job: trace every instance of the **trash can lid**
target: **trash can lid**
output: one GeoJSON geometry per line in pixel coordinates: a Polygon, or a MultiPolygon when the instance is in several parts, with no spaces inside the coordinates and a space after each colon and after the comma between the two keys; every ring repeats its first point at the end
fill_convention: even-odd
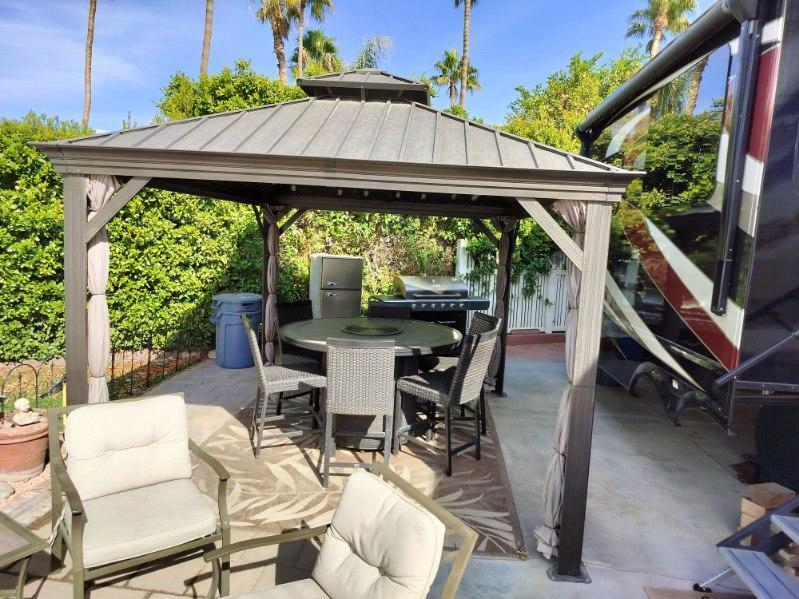
{"type": "Polygon", "coordinates": [[[212,299],[216,303],[234,303],[238,304],[259,302],[263,299],[261,294],[244,292],[245,293],[224,293],[215,295],[212,299]]]}

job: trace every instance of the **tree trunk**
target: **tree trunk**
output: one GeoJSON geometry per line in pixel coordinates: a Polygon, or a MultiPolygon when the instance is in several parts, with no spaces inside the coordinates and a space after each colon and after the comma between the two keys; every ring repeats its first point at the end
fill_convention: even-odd
{"type": "Polygon", "coordinates": [[[298,51],[297,64],[298,70],[297,79],[303,76],[304,49],[303,42],[305,18],[305,8],[306,4],[304,0],[299,3],[299,11],[297,23],[298,35],[298,51]]]}
{"type": "Polygon", "coordinates": [[[212,33],[213,16],[214,0],[206,0],[205,22],[200,69],[200,77],[207,76],[210,48],[212,33]]]}
{"type": "Polygon", "coordinates": [[[95,23],[96,7],[96,0],[89,0],[89,9],[87,33],[85,49],[84,95],[84,102],[82,120],[82,124],[84,128],[88,127],[91,103],[92,55],[95,23]]]}
{"type": "Polygon", "coordinates": [[[659,51],[659,47],[666,29],[667,23],[667,19],[665,15],[658,15],[653,27],[653,31],[650,48],[650,57],[654,57],[659,51]]]}
{"type": "Polygon", "coordinates": [[[470,21],[472,4],[472,0],[464,0],[464,15],[463,38],[463,48],[461,64],[460,85],[460,91],[459,104],[461,108],[465,108],[465,97],[467,88],[468,70],[469,60],[468,55],[470,31],[470,21]]]}
{"type": "Polygon", "coordinates": [[[685,108],[685,113],[690,115],[694,113],[698,100],[698,96],[704,71],[708,62],[708,57],[706,56],[695,66],[689,83],[685,108]]]}
{"type": "Polygon", "coordinates": [[[284,84],[288,84],[285,56],[285,46],[284,39],[278,27],[274,23],[272,27],[273,35],[273,45],[276,58],[279,78],[284,84]]]}
{"type": "Polygon", "coordinates": [[[454,79],[450,79],[449,86],[449,94],[450,106],[455,106],[457,99],[457,81],[454,79]]]}

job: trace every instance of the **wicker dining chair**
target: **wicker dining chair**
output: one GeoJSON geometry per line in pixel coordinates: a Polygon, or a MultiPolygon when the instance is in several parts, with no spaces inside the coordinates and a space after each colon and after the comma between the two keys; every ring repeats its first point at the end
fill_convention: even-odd
{"type": "MultiPolygon", "coordinates": [[[[296,370],[300,370],[313,374],[324,375],[324,368],[321,362],[319,353],[284,342],[278,336],[277,347],[276,364],[296,370]]],[[[311,300],[300,300],[289,302],[281,302],[277,304],[276,309],[279,326],[313,318],[312,305],[311,300]]],[[[279,393],[276,397],[276,414],[282,415],[283,401],[308,397],[309,403],[314,409],[318,411],[319,399],[319,391],[312,388],[305,387],[296,391],[279,393]]]]}
{"type": "Polygon", "coordinates": [[[335,450],[335,434],[334,418],[339,415],[384,417],[384,433],[366,433],[368,437],[376,436],[383,439],[385,464],[389,463],[394,426],[395,383],[394,379],[395,347],[393,340],[369,340],[357,341],[329,338],[327,342],[327,386],[323,401],[324,417],[323,472],[323,485],[328,488],[330,467],[343,468],[371,467],[371,464],[338,462],[332,461],[335,450]]]}
{"type": "Polygon", "coordinates": [[[370,318],[411,319],[411,311],[410,306],[404,304],[386,303],[380,303],[372,302],[368,304],[367,315],[370,318]]]}
{"type": "MultiPolygon", "coordinates": [[[[452,457],[470,447],[475,446],[475,459],[481,460],[480,431],[480,398],[488,368],[499,330],[500,321],[494,329],[480,334],[468,334],[463,341],[457,366],[443,371],[435,370],[402,377],[397,382],[397,391],[407,393],[427,402],[428,440],[436,433],[437,407],[441,406],[444,410],[445,416],[447,464],[446,475],[452,475],[452,457]],[[475,435],[473,439],[453,449],[452,444],[452,430],[453,422],[473,419],[475,426],[475,435]],[[452,417],[452,408],[472,403],[473,416],[463,417],[452,417]]],[[[398,449],[400,440],[410,439],[410,425],[396,431],[394,445],[398,449]]]]}
{"type": "MultiPolygon", "coordinates": [[[[493,315],[477,312],[473,314],[468,332],[470,334],[480,334],[488,332],[492,330],[499,330],[501,320],[493,315]]],[[[457,367],[459,359],[457,355],[453,356],[444,355],[440,356],[430,356],[435,361],[427,368],[421,367],[422,370],[434,370],[443,371],[457,367]]],[[[485,401],[485,387],[482,387],[480,393],[480,412],[481,434],[486,436],[487,430],[487,425],[485,401]]]]}
{"type": "MultiPolygon", "coordinates": [[[[266,423],[272,423],[284,420],[284,416],[280,413],[273,416],[267,416],[267,408],[270,398],[283,392],[307,389],[319,390],[325,387],[326,381],[323,375],[288,368],[276,364],[270,365],[264,365],[259,348],[258,340],[247,315],[243,313],[242,318],[247,335],[258,378],[258,385],[251,423],[249,428],[250,440],[253,444],[255,458],[259,458],[264,436],[264,427],[266,423]]],[[[295,437],[303,435],[302,429],[269,434],[268,439],[279,437],[295,437]]],[[[311,412],[312,424],[317,417],[317,413],[311,412]]]]}

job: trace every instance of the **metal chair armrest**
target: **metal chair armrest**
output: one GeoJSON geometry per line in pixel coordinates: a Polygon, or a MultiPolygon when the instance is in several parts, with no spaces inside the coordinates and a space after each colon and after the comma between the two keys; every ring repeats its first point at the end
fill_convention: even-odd
{"type": "Polygon", "coordinates": [[[228,470],[215,458],[214,458],[204,450],[199,447],[196,442],[190,439],[189,442],[189,448],[198,458],[212,468],[221,481],[227,481],[230,477],[228,470]]]}
{"type": "Polygon", "coordinates": [[[55,475],[63,493],[66,497],[69,504],[72,515],[77,516],[84,513],[84,507],[77,490],[67,472],[62,456],[59,454],[51,456],[51,470],[55,475]]]}
{"type": "Polygon", "coordinates": [[[326,525],[320,527],[308,528],[272,536],[252,539],[231,544],[215,550],[205,553],[203,557],[206,562],[211,562],[248,549],[273,545],[305,539],[311,539],[322,535],[326,533],[328,528],[326,525]]]}

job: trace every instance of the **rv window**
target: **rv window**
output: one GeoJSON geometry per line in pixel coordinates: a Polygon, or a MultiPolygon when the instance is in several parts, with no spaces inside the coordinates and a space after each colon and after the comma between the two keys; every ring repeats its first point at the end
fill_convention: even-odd
{"type": "Polygon", "coordinates": [[[619,166],[645,171],[646,175],[629,186],[617,214],[625,235],[617,235],[612,252],[617,268],[610,268],[617,276],[630,269],[621,266],[643,249],[638,246],[660,241],[669,246],[657,248],[664,253],[677,251],[709,278],[713,279],[723,190],[724,167],[729,136],[728,125],[734,76],[734,43],[724,45],[668,80],[647,100],[605,129],[592,146],[593,157],[619,166]]]}

